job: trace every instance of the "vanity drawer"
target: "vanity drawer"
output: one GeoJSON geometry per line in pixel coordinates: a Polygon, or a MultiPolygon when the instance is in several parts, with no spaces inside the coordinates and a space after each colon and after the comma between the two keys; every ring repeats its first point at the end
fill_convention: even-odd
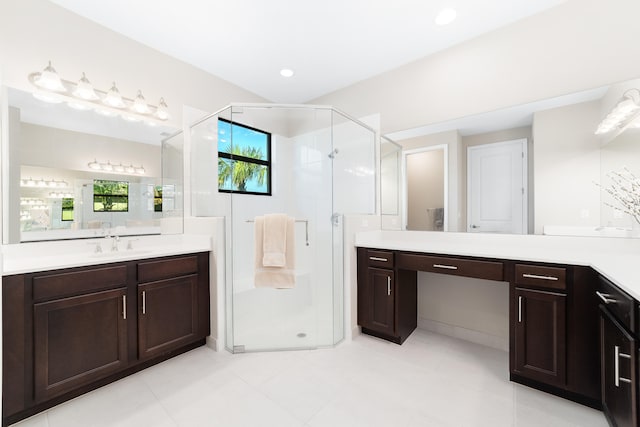
{"type": "Polygon", "coordinates": [[[635,306],[634,299],[604,277],[600,276],[596,293],[599,302],[605,306],[624,326],[632,332],[636,332],[637,325],[635,319],[635,306]]]}
{"type": "Polygon", "coordinates": [[[33,277],[33,300],[37,302],[74,295],[74,296],[124,286],[127,282],[127,269],[126,265],[93,268],[89,267],[81,270],[53,274],[37,275],[33,277]]]}
{"type": "Polygon", "coordinates": [[[366,253],[368,266],[373,267],[385,268],[389,269],[393,269],[394,265],[394,252],[390,251],[373,250],[369,249],[366,253]]]}
{"type": "Polygon", "coordinates": [[[411,254],[398,254],[397,267],[401,269],[414,270],[447,274],[491,280],[501,281],[504,280],[504,266],[502,262],[490,261],[473,260],[434,256],[411,254]]]}
{"type": "Polygon", "coordinates": [[[538,287],[559,290],[566,290],[566,268],[562,267],[553,267],[536,265],[520,264],[515,264],[515,283],[519,285],[533,286],[538,287]]]}
{"type": "Polygon", "coordinates": [[[138,281],[142,283],[177,277],[192,274],[198,272],[198,260],[197,256],[186,256],[184,257],[143,262],[138,263],[137,275],[138,281]]]}

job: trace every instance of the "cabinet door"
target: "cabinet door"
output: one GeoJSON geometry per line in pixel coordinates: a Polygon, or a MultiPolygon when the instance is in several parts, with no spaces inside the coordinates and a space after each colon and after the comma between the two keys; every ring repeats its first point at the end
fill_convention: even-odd
{"type": "Polygon", "coordinates": [[[104,377],[125,368],[127,364],[126,292],[125,288],[77,296],[40,303],[34,305],[34,352],[35,362],[34,369],[35,397],[36,401],[43,401],[104,377]]]}
{"type": "Polygon", "coordinates": [[[515,366],[517,374],[551,385],[563,387],[566,383],[566,295],[559,293],[515,288],[515,311],[515,366]]]}
{"type": "Polygon", "coordinates": [[[197,306],[197,275],[190,275],[177,278],[162,280],[138,285],[139,314],[138,319],[138,342],[139,358],[144,359],[152,357],[182,346],[196,340],[198,335],[197,328],[198,311],[197,306]]]}
{"type": "Polygon", "coordinates": [[[395,331],[395,326],[394,317],[395,313],[394,306],[395,297],[394,293],[394,275],[392,270],[388,270],[375,268],[368,268],[368,294],[369,298],[368,305],[368,313],[369,323],[366,327],[386,334],[393,335],[395,331]]]}
{"type": "Polygon", "coordinates": [[[636,343],[634,339],[607,310],[601,307],[600,317],[601,361],[602,398],[603,410],[610,424],[618,427],[637,426],[636,374],[636,343]]]}

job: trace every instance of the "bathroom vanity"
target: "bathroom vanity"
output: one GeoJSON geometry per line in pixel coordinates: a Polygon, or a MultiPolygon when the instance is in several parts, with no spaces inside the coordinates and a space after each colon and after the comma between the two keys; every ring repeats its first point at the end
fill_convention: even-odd
{"type": "Polygon", "coordinates": [[[46,261],[31,271],[20,271],[19,263],[6,263],[2,286],[3,314],[3,425],[16,421],[191,349],[204,344],[210,326],[209,271],[209,250],[182,253],[179,248],[171,255],[158,255],[158,250],[136,250],[84,256],[86,265],[67,268],[45,268],[46,261]],[[6,274],[7,265],[15,270],[15,274],[6,274]]]}
{"type": "Polygon", "coordinates": [[[359,234],[356,240],[358,269],[358,323],[364,332],[401,344],[416,327],[417,305],[417,272],[421,271],[504,282],[509,288],[509,355],[511,380],[603,410],[613,426],[637,426],[637,384],[638,372],[636,335],[638,330],[638,286],[633,270],[638,257],[630,254],[640,249],[635,241],[610,241],[586,238],[551,238],[547,236],[519,236],[410,232],[375,232],[359,234]],[[617,253],[611,249],[619,244],[617,253]]]}

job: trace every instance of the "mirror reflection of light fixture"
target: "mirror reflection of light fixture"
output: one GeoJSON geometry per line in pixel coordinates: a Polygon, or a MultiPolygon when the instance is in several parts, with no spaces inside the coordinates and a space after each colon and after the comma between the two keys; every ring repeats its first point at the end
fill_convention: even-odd
{"type": "Polygon", "coordinates": [[[121,116],[122,119],[134,122],[143,121],[152,127],[170,119],[167,103],[161,97],[158,106],[148,104],[140,90],[134,100],[122,96],[114,82],[108,91],[104,91],[94,88],[84,72],[77,82],[61,79],[49,61],[47,67],[41,72],[34,72],[29,75],[29,80],[37,89],[32,93],[35,98],[48,103],[57,103],[66,102],[68,106],[77,110],[92,110],[104,116],[111,117],[121,116]],[[127,113],[122,112],[126,109],[127,113]]]}
{"type": "Polygon", "coordinates": [[[109,161],[105,163],[101,163],[94,159],[94,160],[88,163],[88,167],[93,170],[108,172],[113,173],[123,173],[135,175],[135,174],[142,175],[146,173],[146,171],[143,166],[135,167],[131,164],[125,166],[123,163],[113,164],[109,161]]]}
{"type": "Polygon", "coordinates": [[[622,130],[634,120],[640,111],[640,90],[634,88],[626,91],[620,100],[611,110],[599,124],[595,133],[597,135],[603,135],[611,132],[615,130],[622,130]]]}
{"type": "Polygon", "coordinates": [[[59,181],[54,179],[48,180],[43,179],[45,178],[40,178],[39,180],[35,180],[31,178],[22,178],[20,181],[20,185],[23,187],[61,188],[69,186],[66,181],[62,180],[59,181]]]}

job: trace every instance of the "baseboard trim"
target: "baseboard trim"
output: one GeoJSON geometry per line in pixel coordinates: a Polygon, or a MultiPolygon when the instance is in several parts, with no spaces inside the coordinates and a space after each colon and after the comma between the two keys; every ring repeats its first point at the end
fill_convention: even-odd
{"type": "Polygon", "coordinates": [[[207,336],[206,339],[206,346],[217,352],[218,350],[219,352],[218,341],[216,338],[209,336],[207,336]]]}
{"type": "Polygon", "coordinates": [[[447,324],[429,319],[418,317],[417,326],[420,329],[436,333],[467,341],[504,351],[509,351],[509,346],[508,337],[502,337],[454,325],[447,324]]]}

